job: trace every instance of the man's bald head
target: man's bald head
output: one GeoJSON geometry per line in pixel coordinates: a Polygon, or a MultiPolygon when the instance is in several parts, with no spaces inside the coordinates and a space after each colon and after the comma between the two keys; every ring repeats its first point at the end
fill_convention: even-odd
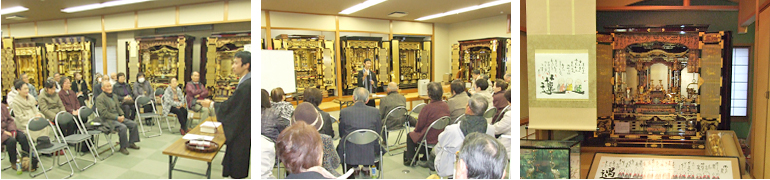
{"type": "Polygon", "coordinates": [[[118,74],[116,73],[111,73],[109,77],[110,77],[114,80],[117,81],[117,80],[118,76],[117,78],[118,74]]]}
{"type": "Polygon", "coordinates": [[[398,87],[397,83],[393,82],[389,82],[391,83],[388,83],[387,91],[390,92],[398,92],[399,87],[398,87]]]}

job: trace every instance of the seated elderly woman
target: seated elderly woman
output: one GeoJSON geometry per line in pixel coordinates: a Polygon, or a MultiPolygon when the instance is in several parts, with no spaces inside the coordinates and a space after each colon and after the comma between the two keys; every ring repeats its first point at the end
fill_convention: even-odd
{"type": "Polygon", "coordinates": [[[294,106],[290,103],[285,101],[286,99],[285,93],[282,88],[279,87],[274,89],[271,92],[270,97],[272,101],[270,106],[280,112],[280,117],[288,120],[292,118],[291,117],[294,111],[294,106]]]}
{"type": "Polygon", "coordinates": [[[187,118],[188,112],[184,104],[186,104],[186,100],[184,97],[182,89],[178,87],[178,83],[176,78],[171,78],[168,88],[167,87],[163,96],[162,95],[163,117],[168,116],[169,112],[177,115],[177,118],[180,124],[180,134],[184,135],[189,131],[187,128],[187,118]]]}
{"type": "MultiPolygon", "coordinates": [[[[292,124],[299,122],[304,122],[313,126],[314,126],[317,131],[321,132],[326,123],[317,109],[312,104],[307,102],[303,102],[297,106],[292,119],[292,124]]],[[[320,134],[323,142],[323,167],[333,175],[337,176],[341,175],[335,170],[340,164],[340,158],[334,147],[333,141],[332,137],[326,134],[320,134]]]]}
{"type": "Polygon", "coordinates": [[[51,128],[47,127],[42,130],[31,133],[26,131],[27,125],[30,119],[40,117],[44,117],[43,115],[36,106],[37,105],[37,101],[34,96],[30,95],[29,91],[29,87],[25,85],[24,81],[19,81],[14,84],[14,88],[18,91],[18,95],[10,106],[13,111],[14,115],[16,119],[16,124],[18,128],[31,137],[31,139],[36,139],[40,136],[45,136],[49,134],[50,129],[51,128]]]}
{"type": "Polygon", "coordinates": [[[324,168],[321,166],[323,159],[323,144],[322,139],[316,127],[309,125],[303,121],[299,121],[290,126],[279,134],[276,143],[276,151],[281,162],[283,162],[290,174],[285,179],[332,179],[337,178],[324,168]]]}
{"type": "Polygon", "coordinates": [[[276,141],[277,137],[290,123],[288,119],[281,118],[278,111],[271,107],[271,104],[269,98],[269,93],[265,89],[261,89],[261,134],[271,139],[271,141],[276,141]]]}

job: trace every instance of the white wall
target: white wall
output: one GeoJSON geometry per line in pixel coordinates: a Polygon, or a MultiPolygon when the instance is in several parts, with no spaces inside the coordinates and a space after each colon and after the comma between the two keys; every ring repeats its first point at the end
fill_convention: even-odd
{"type": "Polygon", "coordinates": [[[450,39],[450,33],[449,24],[444,24],[437,23],[435,26],[435,43],[434,48],[435,54],[434,61],[434,81],[443,81],[443,75],[447,73],[451,73],[451,44],[453,43],[450,39]]]}

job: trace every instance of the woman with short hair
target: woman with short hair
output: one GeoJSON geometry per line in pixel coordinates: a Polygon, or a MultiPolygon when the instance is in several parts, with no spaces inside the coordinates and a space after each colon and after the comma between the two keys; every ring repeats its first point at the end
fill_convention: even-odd
{"type": "Polygon", "coordinates": [[[36,106],[38,104],[34,96],[29,94],[29,87],[25,85],[24,81],[20,81],[16,83],[15,82],[14,87],[18,93],[18,95],[10,106],[16,118],[16,126],[21,130],[25,132],[32,139],[36,139],[40,136],[46,136],[49,134],[50,128],[48,127],[36,132],[31,133],[26,131],[27,125],[30,119],[40,117],[44,117],[42,113],[38,109],[36,106]]]}
{"type": "Polygon", "coordinates": [[[270,95],[271,95],[270,99],[272,100],[271,104],[272,108],[276,109],[280,114],[280,117],[289,120],[294,111],[294,108],[292,104],[286,101],[286,97],[284,92],[282,88],[279,87],[272,90],[270,95]]]}
{"type": "Polygon", "coordinates": [[[182,92],[184,92],[177,86],[179,85],[176,78],[171,78],[170,82],[164,93],[162,102],[163,110],[163,117],[166,117],[170,113],[176,114],[178,120],[180,124],[180,134],[184,135],[189,131],[187,128],[187,118],[188,112],[184,104],[186,104],[186,100],[182,92]]]}
{"type": "Polygon", "coordinates": [[[268,92],[264,89],[262,89],[261,96],[261,134],[269,138],[273,141],[275,141],[280,133],[289,125],[289,120],[280,117],[279,112],[273,108],[272,108],[268,92]]]}
{"type": "Polygon", "coordinates": [[[323,144],[322,139],[316,128],[302,121],[300,121],[290,126],[279,134],[276,143],[276,150],[279,158],[283,163],[290,174],[285,179],[332,179],[336,177],[322,167],[323,155],[323,144]]]}
{"type": "MultiPolygon", "coordinates": [[[[321,132],[324,126],[326,126],[326,121],[322,117],[318,110],[312,104],[307,102],[303,102],[297,106],[292,119],[292,124],[299,122],[304,122],[313,126],[317,131],[321,132]]],[[[330,172],[335,176],[339,176],[340,175],[335,169],[340,166],[340,158],[334,146],[332,137],[326,134],[320,134],[323,142],[323,160],[322,165],[326,170],[330,172]]]]}

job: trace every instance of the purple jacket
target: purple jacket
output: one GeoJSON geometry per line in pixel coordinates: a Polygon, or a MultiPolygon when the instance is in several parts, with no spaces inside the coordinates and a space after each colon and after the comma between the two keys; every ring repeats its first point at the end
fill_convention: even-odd
{"type": "Polygon", "coordinates": [[[13,132],[17,131],[17,129],[14,118],[11,117],[8,108],[5,104],[2,104],[1,109],[2,107],[2,113],[0,117],[2,121],[2,131],[3,129],[2,138],[2,142],[6,142],[4,141],[11,137],[7,135],[3,132],[13,132]]]}
{"type": "Polygon", "coordinates": [[[198,99],[198,100],[202,100],[208,97],[209,92],[208,91],[204,84],[200,83],[196,84],[191,83],[193,82],[188,82],[186,86],[185,87],[186,95],[187,109],[192,108],[193,104],[192,101],[194,96],[199,95],[200,95],[198,99]]]}

